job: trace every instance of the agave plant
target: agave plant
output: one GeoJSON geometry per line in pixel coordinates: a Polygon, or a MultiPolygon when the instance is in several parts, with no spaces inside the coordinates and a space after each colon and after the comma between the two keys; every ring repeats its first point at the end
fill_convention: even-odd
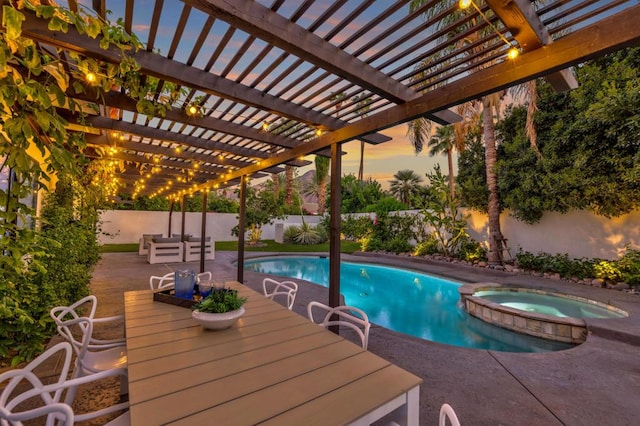
{"type": "Polygon", "coordinates": [[[321,243],[322,237],[320,233],[315,227],[307,223],[303,222],[299,229],[299,233],[294,236],[294,241],[298,244],[308,245],[321,243]]]}

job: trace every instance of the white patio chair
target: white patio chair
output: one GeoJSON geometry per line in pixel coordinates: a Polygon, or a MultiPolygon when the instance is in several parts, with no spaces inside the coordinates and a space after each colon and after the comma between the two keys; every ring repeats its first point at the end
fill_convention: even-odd
{"type": "MultiPolygon", "coordinates": [[[[85,421],[113,413],[128,409],[129,402],[121,403],[94,411],[77,415],[73,411],[70,403],[62,402],[62,397],[65,392],[69,393],[79,386],[120,373],[116,370],[111,370],[79,378],[67,380],[67,375],[71,365],[73,351],[71,345],[67,342],[62,342],[50,348],[31,362],[25,368],[10,370],[0,375],[0,388],[6,384],[0,393],[0,425],[22,425],[22,421],[40,419],[39,424],[45,421],[46,426],[59,425],[71,426],[76,422],[85,421]],[[33,370],[60,352],[61,354],[62,367],[56,382],[44,385],[33,370]],[[29,400],[29,405],[22,404],[29,400]]],[[[130,423],[128,411],[106,424],[110,426],[126,425],[130,423]]]]}
{"type": "Polygon", "coordinates": [[[460,426],[460,423],[454,410],[450,405],[445,403],[441,407],[439,415],[439,426],[446,426],[447,419],[452,426],[460,426]]]}
{"type": "Polygon", "coordinates": [[[370,327],[370,323],[368,317],[365,312],[358,308],[351,306],[345,306],[343,305],[332,308],[331,307],[316,301],[313,301],[308,304],[307,309],[308,316],[311,321],[326,328],[333,325],[344,326],[353,330],[357,333],[361,340],[363,349],[367,351],[370,327]],[[317,308],[324,312],[324,318],[318,323],[313,316],[313,308],[317,308]]]}
{"type": "MultiPolygon", "coordinates": [[[[61,306],[53,308],[49,313],[58,326],[57,318],[64,318],[66,315],[66,319],[75,318],[86,317],[92,320],[93,324],[99,326],[102,324],[107,324],[118,321],[124,321],[124,315],[117,315],[105,317],[96,317],[97,305],[98,301],[96,295],[90,295],[81,299],[69,306],[61,306]]],[[[89,344],[100,345],[107,345],[112,344],[121,345],[125,345],[125,337],[113,339],[97,339],[92,336],[89,344]]]]}
{"type": "Polygon", "coordinates": [[[196,275],[196,283],[200,284],[198,283],[205,281],[211,281],[212,279],[212,272],[208,271],[206,271],[196,275]]]}
{"type": "Polygon", "coordinates": [[[284,281],[280,282],[270,278],[265,278],[263,281],[263,292],[266,297],[272,300],[282,297],[286,297],[286,305],[289,310],[292,310],[298,289],[297,283],[290,281],[284,281]]]}
{"type": "MultiPolygon", "coordinates": [[[[128,394],[127,367],[127,354],[125,345],[121,341],[113,340],[101,340],[92,338],[95,319],[87,317],[79,317],[76,311],[70,307],[56,307],[49,312],[56,324],[59,334],[70,343],[76,355],[76,360],[72,378],[77,378],[104,371],[118,369],[121,376],[121,395],[128,394]]],[[[70,403],[75,396],[75,389],[70,389],[65,402],[70,403]]]]}
{"type": "Polygon", "coordinates": [[[163,290],[173,288],[175,284],[175,272],[171,272],[161,276],[150,276],[149,281],[150,289],[155,291],[156,290],[163,290]]]}

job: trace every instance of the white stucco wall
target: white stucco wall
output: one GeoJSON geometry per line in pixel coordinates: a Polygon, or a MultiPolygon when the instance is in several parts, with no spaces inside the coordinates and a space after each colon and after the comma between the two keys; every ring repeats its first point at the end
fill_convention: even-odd
{"type": "MultiPolygon", "coordinates": [[[[566,214],[554,213],[546,213],[539,224],[528,225],[518,221],[505,212],[501,217],[501,229],[511,249],[511,253],[515,255],[519,247],[529,252],[566,253],[573,258],[589,257],[593,258],[616,259],[624,250],[626,245],[640,250],[640,210],[617,218],[609,219],[583,211],[574,211],[566,214]]],[[[142,233],[168,233],[169,212],[127,211],[103,211],[101,216],[103,232],[111,235],[100,234],[99,238],[100,244],[119,243],[137,243],[142,233]]],[[[207,213],[207,235],[212,236],[214,241],[230,241],[235,240],[230,231],[237,223],[237,214],[207,213]]],[[[469,212],[469,235],[476,240],[486,243],[488,236],[488,221],[486,215],[475,212],[469,212]]],[[[185,222],[185,233],[200,236],[201,213],[186,213],[185,222]]],[[[172,233],[178,234],[181,230],[181,212],[173,212],[172,217],[172,233]]],[[[262,239],[275,239],[275,225],[265,225],[263,229],[262,239]]],[[[275,223],[284,223],[284,229],[293,224],[301,224],[301,216],[291,216],[286,219],[275,223]]],[[[317,223],[321,218],[317,216],[305,216],[306,223],[317,223]]]]}
{"type": "MultiPolygon", "coordinates": [[[[137,243],[142,234],[154,234],[161,233],[168,237],[169,223],[169,212],[144,211],[107,210],[101,212],[101,232],[99,238],[99,244],[114,244],[137,243]]],[[[206,224],[206,236],[212,236],[213,241],[230,241],[238,239],[231,235],[231,229],[238,224],[237,213],[207,213],[206,224]]],[[[184,233],[199,237],[201,232],[202,213],[186,212],[185,217],[185,229],[184,233]]],[[[182,214],[175,210],[171,216],[171,234],[181,234],[182,214]]],[[[275,239],[274,225],[264,225],[262,239],[275,239]]],[[[277,223],[285,223],[284,228],[291,224],[300,224],[302,221],[300,216],[290,216],[282,220],[278,220],[277,223]]],[[[321,218],[317,216],[305,216],[305,223],[317,223],[321,218]]]]}
{"type": "MultiPolygon", "coordinates": [[[[501,215],[501,230],[508,242],[512,255],[516,254],[518,247],[533,253],[544,252],[554,254],[561,253],[568,253],[571,258],[579,258],[583,257],[592,258],[614,259],[624,252],[626,244],[635,249],[640,249],[640,210],[619,217],[610,219],[585,211],[573,211],[566,214],[547,212],[539,223],[530,225],[518,221],[506,212],[501,215]]],[[[471,216],[468,221],[469,225],[469,235],[479,241],[486,241],[488,237],[488,221],[487,216],[476,212],[469,212],[471,216]]]]}

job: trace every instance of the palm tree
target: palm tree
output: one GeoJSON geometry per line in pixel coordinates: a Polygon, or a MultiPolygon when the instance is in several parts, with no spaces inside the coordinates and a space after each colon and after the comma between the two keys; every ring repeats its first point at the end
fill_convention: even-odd
{"type": "Polygon", "coordinates": [[[412,198],[419,193],[420,184],[423,179],[412,170],[400,170],[394,175],[394,179],[390,183],[390,191],[395,196],[403,203],[412,206],[412,198]]]}
{"type": "Polygon", "coordinates": [[[320,215],[324,214],[325,210],[327,186],[327,182],[329,174],[330,158],[316,155],[315,158],[315,173],[312,181],[308,183],[304,189],[303,193],[309,195],[313,195],[317,197],[318,207],[317,213],[320,215]]]}
{"type": "Polygon", "coordinates": [[[455,144],[455,135],[454,128],[451,124],[447,126],[442,126],[438,127],[434,136],[430,139],[428,144],[430,148],[429,155],[433,157],[434,156],[445,152],[447,156],[448,165],[450,197],[454,200],[454,193],[453,158],[452,154],[455,144]]]}
{"type": "MultiPolygon", "coordinates": [[[[359,116],[361,118],[366,117],[370,109],[372,100],[371,96],[368,96],[363,93],[356,96],[350,100],[358,105],[355,111],[359,116]]],[[[365,142],[362,140],[360,140],[360,159],[358,175],[358,180],[363,181],[363,170],[364,160],[365,142]]]]}
{"type": "Polygon", "coordinates": [[[285,168],[285,202],[287,206],[292,206],[294,201],[294,168],[290,165],[286,165],[285,168]]]}
{"type": "MultiPolygon", "coordinates": [[[[495,167],[497,156],[494,121],[494,111],[498,111],[502,94],[485,95],[481,100],[482,108],[483,139],[485,146],[485,166],[489,196],[487,210],[489,221],[489,228],[490,232],[488,258],[489,263],[494,264],[502,263],[502,247],[504,239],[500,227],[500,215],[499,200],[495,167]]],[[[470,60],[471,65],[477,63],[479,59],[483,59],[482,52],[486,46],[482,43],[476,43],[484,35],[478,32],[467,35],[461,42],[476,45],[468,51],[473,56],[470,60]]],[[[448,0],[437,3],[434,7],[429,8],[425,14],[428,19],[454,6],[457,0],[448,0]]],[[[409,6],[413,12],[426,4],[428,0],[413,0],[409,6]]],[[[468,21],[465,25],[470,28],[477,24],[476,18],[468,21]]],[[[443,20],[438,23],[438,29],[450,24],[450,21],[443,20]]],[[[492,65],[493,61],[478,66],[486,67],[492,65]]],[[[448,32],[443,38],[449,38],[455,34],[448,32]]],[[[449,19],[454,20],[459,17],[452,13],[449,19]]],[[[426,57],[425,61],[431,59],[426,57]]],[[[492,30],[489,26],[488,30],[492,30]]]]}

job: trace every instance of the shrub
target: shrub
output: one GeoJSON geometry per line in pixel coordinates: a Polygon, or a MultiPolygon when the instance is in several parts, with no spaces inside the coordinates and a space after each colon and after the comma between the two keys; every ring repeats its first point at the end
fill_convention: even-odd
{"type": "Polygon", "coordinates": [[[314,226],[305,222],[298,226],[294,225],[287,228],[284,233],[283,238],[284,242],[289,243],[305,245],[309,245],[318,244],[326,241],[324,228],[320,226],[314,226]]]}
{"type": "Polygon", "coordinates": [[[640,286],[640,250],[634,250],[627,247],[625,254],[617,262],[619,268],[621,272],[623,281],[633,286],[640,286]]]}
{"type": "Polygon", "coordinates": [[[341,232],[344,236],[345,239],[355,241],[361,240],[364,237],[373,229],[373,222],[368,215],[356,217],[357,216],[349,215],[341,221],[341,232]]]}
{"type": "Polygon", "coordinates": [[[384,250],[389,252],[396,253],[405,253],[410,252],[414,249],[407,240],[400,236],[396,236],[390,240],[386,241],[383,245],[384,250]]]}
{"type": "Polygon", "coordinates": [[[291,244],[295,243],[295,238],[301,231],[299,226],[293,225],[286,228],[283,233],[283,242],[291,244]]]}
{"type": "Polygon", "coordinates": [[[439,252],[438,247],[438,242],[434,236],[430,235],[424,240],[416,245],[413,252],[414,256],[422,256],[427,255],[434,254],[439,252]]]}
{"type": "Polygon", "coordinates": [[[542,252],[535,255],[520,249],[516,256],[516,263],[519,268],[527,270],[532,270],[544,273],[546,272],[559,273],[561,277],[565,278],[569,277],[586,278],[595,276],[594,265],[600,259],[570,259],[567,253],[553,255],[542,252]]]}
{"type": "Polygon", "coordinates": [[[616,265],[616,262],[605,261],[601,261],[594,265],[594,269],[595,277],[601,279],[607,283],[615,283],[621,280],[622,275],[621,272],[616,265]]]}
{"type": "Polygon", "coordinates": [[[459,239],[459,243],[458,250],[455,252],[454,256],[459,259],[462,260],[475,263],[487,259],[487,253],[485,248],[481,244],[470,237],[465,235],[459,239]]]}
{"type": "Polygon", "coordinates": [[[415,217],[411,215],[379,215],[375,222],[373,222],[370,231],[361,240],[361,251],[370,251],[383,250],[398,253],[412,251],[412,247],[409,241],[416,240],[415,225],[415,217]]]}

